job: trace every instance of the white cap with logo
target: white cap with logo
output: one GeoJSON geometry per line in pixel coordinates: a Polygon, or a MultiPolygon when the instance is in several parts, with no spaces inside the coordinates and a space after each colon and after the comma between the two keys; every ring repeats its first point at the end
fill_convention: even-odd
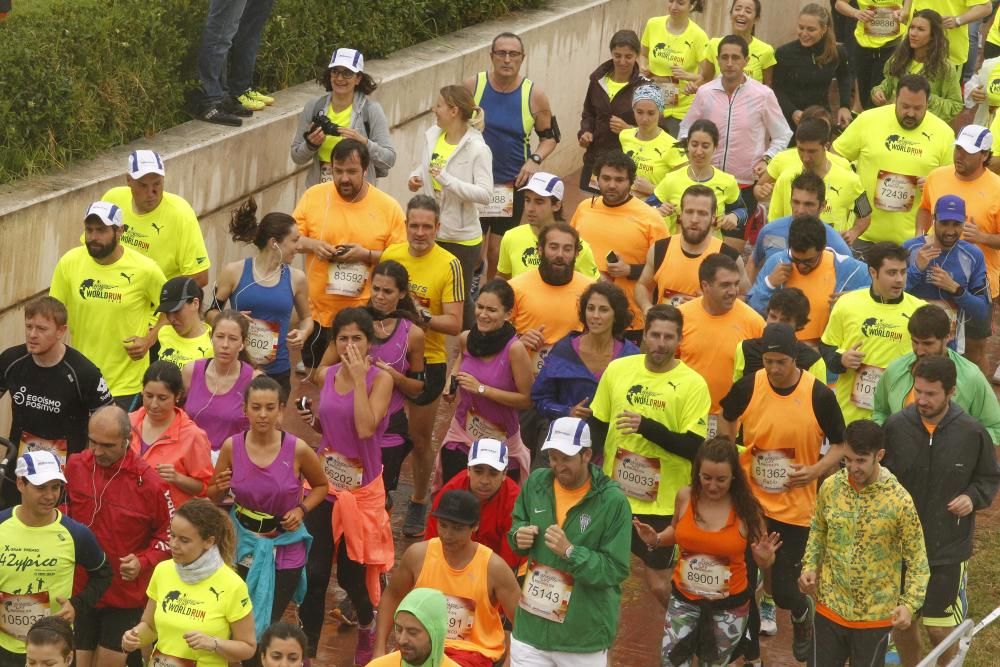
{"type": "Polygon", "coordinates": [[[361,52],[354,49],[344,48],[337,48],[332,55],[328,68],[343,67],[355,73],[363,72],[364,68],[364,58],[361,52]]]}
{"type": "Polygon", "coordinates": [[[66,482],[61,462],[57,455],[47,450],[36,450],[25,454],[18,459],[15,471],[15,477],[23,477],[34,486],[40,486],[54,480],[66,482]]]}
{"type": "Polygon", "coordinates": [[[955,141],[954,145],[962,148],[967,152],[971,154],[982,152],[988,152],[992,147],[993,137],[989,129],[983,126],[971,124],[962,128],[955,141]]]}
{"type": "Polygon", "coordinates": [[[476,465],[487,465],[499,471],[506,471],[509,459],[507,446],[498,440],[490,438],[482,438],[473,442],[470,448],[468,460],[468,467],[472,467],[476,465]]]}
{"type": "Polygon", "coordinates": [[[85,217],[85,221],[92,217],[97,217],[107,226],[122,227],[124,226],[122,210],[116,205],[108,202],[98,201],[91,204],[88,209],[85,217]]]}
{"type": "Polygon", "coordinates": [[[522,191],[529,190],[540,196],[545,197],[553,196],[562,202],[564,194],[564,185],[561,179],[553,174],[545,172],[536,172],[530,179],[527,184],[519,189],[522,191]]]}
{"type": "Polygon", "coordinates": [[[574,417],[561,417],[552,422],[541,450],[555,449],[566,455],[571,456],[578,454],[585,448],[590,448],[592,443],[589,427],[584,420],[574,417]]]}
{"type": "Polygon", "coordinates": [[[149,174],[165,175],[165,171],[162,159],[158,153],[150,150],[136,150],[131,153],[129,157],[128,168],[128,175],[133,179],[137,179],[149,174]]]}

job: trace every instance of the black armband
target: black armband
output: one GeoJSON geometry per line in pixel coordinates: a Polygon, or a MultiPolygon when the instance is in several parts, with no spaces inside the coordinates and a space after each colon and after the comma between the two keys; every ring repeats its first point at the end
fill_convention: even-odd
{"type": "Polygon", "coordinates": [[[560,132],[556,116],[552,114],[550,127],[544,130],[540,130],[536,128],[536,134],[541,139],[554,139],[558,144],[561,140],[561,132],[560,132]]]}
{"type": "Polygon", "coordinates": [[[223,300],[220,304],[217,298],[217,288],[213,289],[211,302],[209,304],[205,312],[213,310],[217,310],[221,311],[225,309],[226,305],[228,302],[228,298],[223,300]]]}
{"type": "Polygon", "coordinates": [[[426,371],[417,371],[407,370],[406,374],[405,372],[406,377],[417,380],[422,382],[426,382],[426,371]]]}

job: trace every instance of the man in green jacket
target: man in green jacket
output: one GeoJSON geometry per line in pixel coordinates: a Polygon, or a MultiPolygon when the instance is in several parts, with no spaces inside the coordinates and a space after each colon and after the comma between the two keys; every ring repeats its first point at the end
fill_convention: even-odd
{"type": "Polygon", "coordinates": [[[596,466],[590,464],[592,455],[590,431],[585,421],[572,417],[563,417],[553,421],[541,450],[549,452],[550,469],[535,470],[525,482],[514,508],[512,528],[507,536],[515,552],[528,557],[528,569],[515,619],[511,647],[511,664],[607,667],[608,652],[617,634],[621,597],[621,585],[630,573],[631,531],[631,512],[628,500],[619,487],[596,466]]]}
{"type": "Polygon", "coordinates": [[[914,384],[912,369],[917,360],[924,357],[947,356],[954,362],[958,378],[957,389],[952,400],[983,425],[995,445],[1000,443],[1000,405],[990,383],[976,364],[968,360],[947,346],[951,333],[951,321],[943,309],[933,304],[928,304],[915,310],[908,323],[913,352],[896,359],[889,365],[880,379],[875,391],[872,419],[882,425],[890,415],[900,411],[913,402],[912,392],[914,384]]]}

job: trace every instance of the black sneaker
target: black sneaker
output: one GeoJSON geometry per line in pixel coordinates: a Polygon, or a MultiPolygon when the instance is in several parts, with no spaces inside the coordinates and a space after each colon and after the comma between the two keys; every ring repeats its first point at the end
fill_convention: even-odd
{"type": "Polygon", "coordinates": [[[215,106],[203,108],[192,115],[195,119],[210,123],[238,127],[242,125],[242,120],[236,116],[224,110],[220,104],[215,106]]]}
{"type": "Polygon", "coordinates": [[[252,117],[253,111],[242,105],[239,101],[232,97],[227,97],[222,101],[221,106],[222,110],[235,116],[242,118],[247,118],[252,117]]]}
{"type": "Polygon", "coordinates": [[[801,619],[792,618],[793,634],[793,656],[800,662],[807,662],[813,653],[814,631],[815,603],[812,597],[806,595],[807,605],[807,610],[801,619]]]}
{"type": "Polygon", "coordinates": [[[405,537],[414,538],[422,537],[425,533],[425,515],[427,508],[427,504],[415,502],[411,499],[408,503],[405,518],[402,527],[402,532],[405,537]]]}

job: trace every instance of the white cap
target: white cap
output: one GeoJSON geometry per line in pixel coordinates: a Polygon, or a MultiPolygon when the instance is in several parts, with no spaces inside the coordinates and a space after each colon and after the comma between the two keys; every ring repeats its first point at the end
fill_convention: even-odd
{"type": "Polygon", "coordinates": [[[959,146],[969,153],[974,153],[990,151],[993,141],[993,136],[987,127],[971,124],[963,127],[955,141],[955,146],[959,146]]]}
{"type": "Polygon", "coordinates": [[[35,486],[41,486],[53,480],[59,480],[65,483],[66,481],[60,460],[56,454],[47,450],[36,450],[25,454],[18,459],[15,471],[16,477],[24,477],[31,484],[35,486]]]}
{"type": "Polygon", "coordinates": [[[361,52],[353,49],[343,48],[338,48],[332,55],[328,68],[339,67],[343,67],[355,73],[363,72],[364,68],[364,58],[361,52]]]}
{"type": "Polygon", "coordinates": [[[91,204],[86,213],[85,220],[93,216],[97,217],[107,226],[120,227],[124,226],[122,210],[116,205],[108,202],[98,201],[91,204]]]}
{"type": "Polygon", "coordinates": [[[128,174],[132,179],[137,179],[148,174],[156,174],[161,176],[165,175],[165,172],[162,160],[158,153],[150,150],[136,150],[129,155],[128,174]]]}
{"type": "Polygon", "coordinates": [[[479,465],[488,465],[499,471],[506,471],[508,464],[508,450],[506,446],[498,440],[490,438],[482,438],[473,442],[470,449],[468,460],[468,467],[479,465]]]}
{"type": "Polygon", "coordinates": [[[545,172],[536,172],[530,179],[526,185],[521,188],[521,191],[529,190],[543,197],[553,196],[562,201],[564,193],[564,185],[561,179],[553,174],[545,172]]]}
{"type": "Polygon", "coordinates": [[[573,456],[579,453],[582,449],[591,447],[591,437],[589,427],[584,420],[574,417],[561,417],[552,422],[541,450],[555,449],[566,455],[573,456]]]}

